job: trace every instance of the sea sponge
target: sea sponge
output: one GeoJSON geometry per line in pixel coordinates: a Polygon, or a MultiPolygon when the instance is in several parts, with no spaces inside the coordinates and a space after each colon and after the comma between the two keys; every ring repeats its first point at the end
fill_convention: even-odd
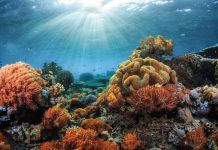
{"type": "Polygon", "coordinates": [[[151,36],[148,36],[146,40],[142,40],[140,43],[140,45],[136,48],[130,57],[131,59],[140,58],[144,58],[149,56],[150,57],[159,58],[163,56],[163,55],[167,55],[171,56],[173,53],[173,45],[172,40],[167,40],[162,36],[158,35],[156,39],[151,36]]]}
{"type": "Polygon", "coordinates": [[[125,89],[128,93],[132,93],[139,89],[148,85],[152,85],[157,84],[164,85],[168,83],[173,83],[173,84],[177,83],[177,81],[176,72],[169,67],[158,61],[149,57],[148,57],[144,59],[140,58],[137,58],[130,61],[127,61],[121,64],[115,74],[110,80],[110,84],[112,85],[116,84],[120,87],[125,89]]]}
{"type": "Polygon", "coordinates": [[[83,129],[79,128],[81,129],[68,129],[66,132],[65,136],[63,138],[62,144],[64,148],[68,150],[68,149],[89,150],[97,150],[98,146],[97,141],[98,137],[97,136],[97,132],[93,131],[95,130],[87,129],[83,129]]]}
{"type": "Polygon", "coordinates": [[[61,95],[65,90],[64,86],[59,83],[56,84],[49,87],[49,95],[52,97],[56,97],[61,95]]]}
{"type": "Polygon", "coordinates": [[[174,109],[177,107],[177,103],[176,96],[172,93],[167,90],[163,87],[147,86],[138,90],[131,95],[128,99],[128,103],[129,103],[138,111],[143,113],[158,112],[163,110],[167,110],[169,111],[174,109]]]}
{"type": "Polygon", "coordinates": [[[137,133],[129,133],[125,135],[123,140],[122,147],[124,150],[136,150],[140,148],[141,144],[141,142],[139,138],[137,133]]]}
{"type": "Polygon", "coordinates": [[[94,130],[98,133],[100,133],[104,131],[108,131],[110,132],[112,131],[112,127],[111,126],[107,124],[103,121],[99,119],[85,119],[87,120],[83,120],[81,124],[81,127],[85,129],[92,129],[94,130]]]}
{"type": "Polygon", "coordinates": [[[199,150],[203,149],[206,145],[207,144],[207,140],[208,140],[204,132],[204,128],[203,126],[199,126],[196,130],[192,131],[189,131],[186,135],[186,140],[187,144],[193,147],[193,149],[199,150]]]}
{"type": "Polygon", "coordinates": [[[0,150],[10,150],[11,148],[9,144],[8,145],[3,134],[2,133],[1,131],[0,133],[0,150]]]}
{"type": "Polygon", "coordinates": [[[45,112],[44,117],[42,121],[42,126],[46,129],[50,130],[54,129],[58,129],[59,130],[68,124],[70,116],[69,115],[67,111],[67,110],[61,108],[55,107],[51,108],[50,108],[45,112]]]}
{"type": "Polygon", "coordinates": [[[0,105],[7,106],[11,106],[15,108],[15,109],[19,107],[24,107],[32,110],[36,110],[40,105],[41,104],[43,99],[41,94],[41,90],[45,87],[46,83],[45,82],[41,77],[41,71],[33,69],[30,65],[21,62],[17,62],[17,63],[11,65],[7,65],[1,68],[0,71],[0,105]]]}

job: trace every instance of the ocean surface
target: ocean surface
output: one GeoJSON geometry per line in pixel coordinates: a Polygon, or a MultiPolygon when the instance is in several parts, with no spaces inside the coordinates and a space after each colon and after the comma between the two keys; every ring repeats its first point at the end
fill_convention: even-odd
{"type": "Polygon", "coordinates": [[[64,68],[71,71],[77,77],[80,73],[89,72],[96,74],[103,74],[110,70],[116,70],[118,64],[127,59],[137,45],[139,45],[140,40],[144,39],[149,35],[155,36],[162,35],[168,39],[172,39],[174,43],[174,55],[178,56],[187,52],[198,51],[209,46],[217,45],[218,41],[218,1],[214,0],[0,0],[0,65],[10,64],[18,61],[22,61],[28,63],[37,68],[41,68],[44,62],[49,62],[54,61],[64,68]]]}

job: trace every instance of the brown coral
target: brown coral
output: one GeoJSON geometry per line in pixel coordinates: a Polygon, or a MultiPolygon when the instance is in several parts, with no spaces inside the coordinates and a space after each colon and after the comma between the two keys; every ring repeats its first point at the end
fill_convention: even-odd
{"type": "Polygon", "coordinates": [[[72,115],[71,115],[73,119],[78,119],[84,117],[86,117],[91,114],[95,112],[97,108],[96,106],[88,106],[84,108],[78,108],[73,111],[72,115]]]}
{"type": "Polygon", "coordinates": [[[0,150],[10,150],[11,148],[9,144],[8,145],[3,134],[2,133],[1,131],[0,133],[0,150]]]}
{"type": "Polygon", "coordinates": [[[120,87],[126,89],[128,93],[132,93],[137,90],[148,85],[152,85],[157,84],[163,85],[169,83],[177,83],[177,81],[176,72],[169,67],[158,61],[154,59],[148,57],[144,59],[140,58],[137,58],[130,61],[127,61],[121,64],[115,74],[110,80],[110,84],[113,85],[117,84],[120,87]]]}
{"type": "Polygon", "coordinates": [[[103,131],[111,131],[112,129],[112,127],[111,126],[107,124],[103,121],[99,119],[87,119],[83,121],[82,120],[81,127],[83,127],[85,129],[92,129],[99,133],[101,133],[103,131]]]}
{"type": "Polygon", "coordinates": [[[186,140],[187,144],[193,147],[194,149],[199,150],[203,149],[206,146],[207,142],[207,138],[204,132],[204,128],[203,126],[199,126],[196,130],[188,132],[186,135],[186,140]]]}
{"type": "Polygon", "coordinates": [[[167,40],[162,36],[158,35],[156,39],[151,36],[148,36],[146,40],[142,40],[139,47],[135,50],[134,51],[130,57],[131,59],[140,58],[144,58],[150,56],[157,58],[159,58],[163,56],[164,55],[169,55],[171,56],[173,52],[173,45],[172,40],[167,40]]]}
{"type": "Polygon", "coordinates": [[[136,150],[140,148],[141,144],[141,142],[137,134],[135,133],[129,133],[125,135],[123,141],[122,148],[125,150],[136,150]]]}
{"type": "Polygon", "coordinates": [[[42,126],[46,129],[50,130],[54,129],[58,129],[58,130],[62,128],[66,125],[68,124],[69,120],[69,116],[67,112],[67,110],[61,108],[55,107],[51,108],[50,108],[45,112],[44,117],[42,122],[42,126]]]}
{"type": "Polygon", "coordinates": [[[33,110],[36,110],[42,102],[42,97],[40,92],[45,86],[45,81],[40,77],[41,73],[41,72],[37,70],[34,70],[30,65],[20,62],[15,63],[17,64],[7,65],[5,66],[0,69],[0,105],[6,106],[5,105],[14,107],[15,108],[20,107],[24,107],[29,108],[33,110]]]}
{"type": "Polygon", "coordinates": [[[164,110],[172,110],[176,108],[177,106],[177,101],[175,95],[167,90],[163,87],[148,86],[140,89],[135,92],[128,98],[128,102],[137,110],[141,112],[147,113],[154,112],[152,111],[158,112],[164,110]]]}

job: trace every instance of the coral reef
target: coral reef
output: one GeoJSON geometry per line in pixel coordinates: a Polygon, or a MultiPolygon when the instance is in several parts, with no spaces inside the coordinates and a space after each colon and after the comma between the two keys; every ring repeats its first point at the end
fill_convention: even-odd
{"type": "Polygon", "coordinates": [[[163,85],[169,83],[177,83],[177,81],[176,72],[169,67],[158,61],[154,59],[148,57],[144,59],[140,58],[137,58],[130,61],[127,61],[121,64],[115,74],[110,80],[111,85],[117,84],[118,85],[123,88],[127,90],[128,93],[132,93],[137,90],[148,85],[152,85],[157,84],[163,85]]]}
{"type": "Polygon", "coordinates": [[[39,70],[34,70],[30,65],[20,62],[15,63],[17,64],[7,65],[5,66],[0,69],[0,105],[5,106],[11,106],[15,108],[22,107],[29,108],[27,109],[35,110],[39,107],[43,100],[43,98],[41,94],[41,90],[45,87],[45,81],[40,77],[41,73],[39,70]]]}
{"type": "Polygon", "coordinates": [[[56,107],[52,107],[54,108],[50,108],[45,112],[44,117],[42,121],[42,126],[46,129],[50,130],[54,129],[58,129],[59,130],[68,124],[69,120],[69,116],[68,112],[64,109],[56,107]]]}
{"type": "Polygon", "coordinates": [[[54,85],[49,87],[49,95],[54,98],[55,97],[57,97],[61,95],[65,90],[64,86],[59,83],[58,83],[54,85]]]}
{"type": "Polygon", "coordinates": [[[94,112],[95,112],[96,108],[96,106],[89,106],[85,108],[78,108],[73,111],[72,115],[71,115],[73,119],[78,119],[84,117],[86,117],[94,112]]]}
{"type": "Polygon", "coordinates": [[[83,81],[84,82],[94,80],[94,75],[91,73],[82,73],[81,75],[80,73],[79,80],[79,81],[83,81]]]}
{"type": "Polygon", "coordinates": [[[172,40],[167,40],[163,37],[159,35],[158,35],[156,39],[151,36],[148,36],[146,40],[142,40],[139,46],[133,52],[131,56],[130,57],[131,59],[140,58],[152,57],[153,58],[160,59],[163,55],[167,56],[167,55],[171,56],[173,53],[173,45],[172,40]]]}
{"type": "Polygon", "coordinates": [[[122,148],[125,150],[136,150],[140,148],[141,144],[141,142],[137,134],[135,133],[129,133],[125,135],[123,141],[122,148]]]}
{"type": "Polygon", "coordinates": [[[198,150],[202,149],[206,146],[207,142],[207,138],[204,132],[204,128],[205,127],[201,126],[199,127],[195,130],[193,131],[189,131],[186,135],[186,140],[187,144],[193,148],[194,149],[198,150]]]}
{"type": "Polygon", "coordinates": [[[104,131],[112,131],[112,127],[111,126],[107,124],[103,121],[99,119],[85,119],[87,120],[83,120],[81,124],[81,127],[85,129],[91,129],[97,132],[98,133],[100,133],[104,131]]]}
{"type": "Polygon", "coordinates": [[[158,112],[163,110],[167,110],[169,111],[175,109],[177,106],[177,101],[175,95],[170,92],[163,87],[147,86],[146,86],[133,93],[129,98],[128,101],[136,110],[142,113],[158,112]]]}
{"type": "Polygon", "coordinates": [[[61,66],[60,66],[56,63],[55,62],[51,62],[49,63],[45,62],[43,65],[42,69],[42,73],[43,75],[52,73],[53,75],[57,75],[59,72],[63,70],[61,66]]]}
{"type": "Polygon", "coordinates": [[[69,88],[70,84],[74,82],[74,78],[71,72],[69,71],[64,70],[60,71],[57,75],[55,81],[56,79],[56,83],[59,83],[63,85],[66,90],[69,88]]]}
{"type": "Polygon", "coordinates": [[[60,148],[62,147],[58,144],[61,144],[55,141],[48,141],[50,142],[46,142],[40,145],[40,150],[62,150],[60,148]]]}

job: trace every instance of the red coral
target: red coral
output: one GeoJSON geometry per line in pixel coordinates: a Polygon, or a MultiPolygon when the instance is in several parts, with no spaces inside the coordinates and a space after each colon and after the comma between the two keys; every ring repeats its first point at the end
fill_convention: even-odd
{"type": "Polygon", "coordinates": [[[141,142],[137,134],[135,133],[128,133],[128,134],[124,136],[122,147],[124,150],[136,150],[140,148],[141,142]]]}
{"type": "Polygon", "coordinates": [[[7,65],[4,67],[0,68],[0,105],[6,106],[4,105],[12,106],[15,108],[24,106],[33,110],[36,110],[39,106],[40,103],[41,105],[42,97],[40,92],[45,86],[45,81],[40,77],[41,73],[40,71],[36,70],[34,70],[30,65],[20,62],[15,63],[17,64],[7,65]]]}
{"type": "Polygon", "coordinates": [[[98,150],[119,150],[119,146],[116,144],[112,142],[106,141],[105,141],[102,139],[98,139],[97,144],[98,142],[98,150]]]}
{"type": "Polygon", "coordinates": [[[193,147],[194,149],[199,150],[203,149],[206,146],[207,142],[207,137],[206,137],[204,132],[204,128],[205,127],[201,126],[196,129],[196,130],[188,132],[186,135],[186,140],[187,144],[193,147]]]}
{"type": "Polygon", "coordinates": [[[69,116],[66,110],[61,108],[55,107],[51,108],[50,108],[45,112],[44,117],[42,122],[42,126],[46,129],[50,129],[48,130],[55,129],[60,129],[66,125],[68,124],[69,120],[69,116]]]}
{"type": "Polygon", "coordinates": [[[135,92],[128,98],[128,102],[137,110],[142,112],[146,112],[145,111],[149,113],[154,111],[157,112],[161,111],[162,110],[172,110],[176,108],[177,106],[177,101],[175,95],[164,88],[163,87],[147,86],[140,89],[135,92]]]}
{"type": "Polygon", "coordinates": [[[46,142],[40,145],[40,150],[60,150],[61,147],[59,142],[53,141],[49,141],[51,142],[46,142]]]}
{"type": "Polygon", "coordinates": [[[69,149],[86,150],[97,150],[98,145],[97,144],[96,142],[98,138],[97,135],[97,134],[94,130],[88,129],[69,129],[66,131],[66,135],[63,137],[63,141],[62,144],[64,148],[64,149],[71,150],[69,149]]]}
{"type": "Polygon", "coordinates": [[[83,127],[85,129],[92,129],[99,133],[101,133],[103,131],[108,130],[106,131],[111,131],[112,129],[112,127],[101,120],[99,119],[87,119],[83,121],[82,120],[81,127],[83,127]]]}

